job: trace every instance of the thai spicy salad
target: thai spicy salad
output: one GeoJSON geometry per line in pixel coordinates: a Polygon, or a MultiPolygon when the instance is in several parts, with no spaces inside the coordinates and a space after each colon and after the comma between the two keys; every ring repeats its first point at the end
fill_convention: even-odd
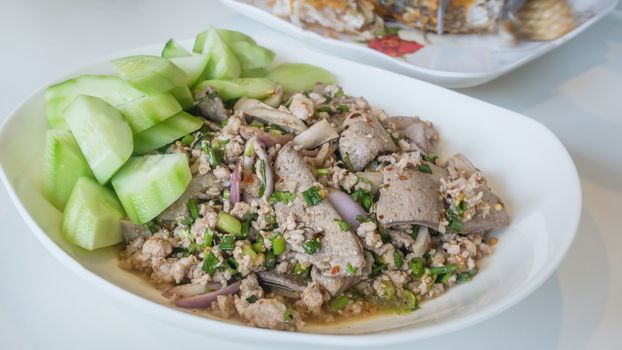
{"type": "Polygon", "coordinates": [[[284,64],[271,68],[273,53],[242,33],[212,29],[198,35],[193,54],[169,40],[161,56],[133,56],[113,61],[118,76],[82,76],[50,87],[46,96],[48,119],[53,129],[48,131],[45,154],[44,187],[50,202],[63,211],[62,232],[68,241],[90,250],[124,242],[120,258],[121,267],[147,275],[174,307],[204,310],[219,317],[238,320],[252,326],[283,330],[297,330],[312,322],[331,322],[375,312],[407,312],[416,310],[421,302],[443,294],[449,287],[470,281],[477,273],[480,260],[492,253],[493,240],[485,234],[510,223],[503,201],[492,192],[481,172],[461,153],[442,160],[434,154],[439,135],[431,123],[414,116],[392,116],[371,107],[363,97],[351,96],[337,85],[329,71],[303,64],[284,64]]]}

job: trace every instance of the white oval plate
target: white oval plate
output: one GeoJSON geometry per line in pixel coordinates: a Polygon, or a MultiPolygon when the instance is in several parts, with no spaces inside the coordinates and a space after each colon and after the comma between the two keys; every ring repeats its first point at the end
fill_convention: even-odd
{"type": "Polygon", "coordinates": [[[619,0],[569,0],[580,17],[579,24],[575,29],[555,40],[540,42],[521,42],[517,46],[510,44],[501,35],[445,35],[441,37],[430,35],[429,42],[424,42],[420,39],[414,40],[425,46],[413,54],[399,58],[395,58],[369,48],[364,44],[353,41],[345,37],[339,38],[331,38],[297,26],[289,21],[271,14],[266,6],[267,0],[220,0],[228,7],[244,16],[282,32],[304,42],[342,57],[366,64],[372,65],[410,76],[450,88],[463,88],[484,84],[525,64],[556,48],[579,34],[615,8],[619,0]]]}
{"type": "MultiPolygon", "coordinates": [[[[89,282],[123,302],[152,316],[180,327],[238,342],[285,343],[308,343],[350,346],[391,344],[416,340],[463,328],[497,314],[515,304],[537,288],[554,272],[572,242],[578,222],[581,205],[581,195],[578,176],[570,156],[553,133],[537,122],[523,116],[428,83],[360,64],[271,41],[259,39],[260,43],[277,51],[279,60],[305,62],[330,69],[348,93],[366,97],[373,106],[384,109],[391,114],[419,115],[434,122],[441,133],[440,154],[443,159],[456,151],[462,152],[483,170],[495,192],[505,199],[512,218],[511,226],[495,233],[499,240],[495,254],[484,262],[480,272],[472,282],[454,287],[445,295],[426,303],[416,312],[406,315],[386,315],[357,322],[329,327],[307,328],[304,333],[283,332],[252,328],[201,316],[171,307],[147,281],[117,266],[117,247],[88,252],[70,245],[59,236],[60,213],[43,198],[40,188],[41,160],[46,122],[44,111],[44,88],[37,91],[12,113],[0,129],[0,176],[20,214],[42,244],[64,265],[89,282]]],[[[71,73],[64,78],[85,73],[111,73],[111,65],[106,61],[101,61],[71,73]]],[[[117,55],[139,54],[159,54],[162,45],[153,45],[117,55]]],[[[190,40],[183,42],[190,47],[190,40]]]]}

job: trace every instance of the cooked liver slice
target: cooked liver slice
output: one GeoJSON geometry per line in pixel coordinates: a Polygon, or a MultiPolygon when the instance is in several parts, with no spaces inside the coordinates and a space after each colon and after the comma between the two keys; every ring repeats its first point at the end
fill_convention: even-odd
{"type": "Polygon", "coordinates": [[[340,136],[339,143],[339,149],[342,159],[345,159],[346,155],[349,157],[351,165],[355,171],[362,171],[374,158],[383,153],[393,152],[397,149],[390,136],[376,118],[366,113],[358,113],[350,116],[344,122],[345,127],[340,136]]]}

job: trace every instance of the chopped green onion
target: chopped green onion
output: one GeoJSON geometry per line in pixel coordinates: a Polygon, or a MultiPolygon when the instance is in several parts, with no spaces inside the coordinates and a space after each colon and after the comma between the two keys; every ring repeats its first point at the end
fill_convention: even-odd
{"type": "Polygon", "coordinates": [[[362,215],[357,215],[356,218],[357,221],[361,223],[363,223],[369,221],[369,218],[362,215]]]}
{"type": "Polygon", "coordinates": [[[417,225],[413,225],[411,228],[410,236],[414,239],[416,239],[418,235],[420,227],[417,225]]]}
{"type": "Polygon", "coordinates": [[[310,206],[314,206],[320,203],[323,199],[317,187],[313,186],[308,189],[307,190],[302,192],[303,197],[306,203],[310,206]]]}
{"type": "Polygon", "coordinates": [[[259,235],[258,234],[256,241],[252,244],[253,250],[257,253],[261,253],[263,250],[263,236],[259,235]]]}
{"type": "Polygon", "coordinates": [[[188,146],[194,141],[194,137],[190,134],[186,134],[188,135],[183,136],[180,141],[182,144],[183,145],[187,147],[188,146]]]}
{"type": "Polygon", "coordinates": [[[207,152],[208,156],[208,163],[212,166],[217,166],[223,163],[224,154],[223,152],[220,148],[214,147],[210,147],[207,152]]]}
{"type": "Polygon", "coordinates": [[[216,226],[220,229],[224,231],[236,235],[241,235],[242,225],[238,219],[223,211],[220,211],[218,214],[216,226]]]}
{"type": "Polygon", "coordinates": [[[285,324],[290,324],[291,320],[292,321],[294,314],[294,310],[289,306],[287,306],[285,312],[284,310],[283,319],[285,324]]]}
{"type": "Polygon", "coordinates": [[[205,256],[204,261],[202,266],[202,270],[207,274],[211,276],[213,276],[214,273],[219,262],[218,258],[211,252],[205,256]]]}
{"type": "Polygon", "coordinates": [[[448,264],[443,266],[437,267],[430,267],[430,273],[434,275],[438,275],[443,274],[454,272],[457,268],[458,267],[454,264],[448,264]]]}
{"type": "Polygon", "coordinates": [[[305,279],[309,276],[310,270],[310,266],[304,268],[297,260],[294,266],[293,273],[293,274],[296,278],[301,279],[305,279]]]}
{"type": "Polygon", "coordinates": [[[373,197],[371,193],[371,192],[361,189],[356,189],[351,195],[352,199],[359,202],[364,209],[368,212],[369,212],[372,206],[373,202],[373,197]]]}
{"type": "Polygon", "coordinates": [[[413,258],[410,262],[410,266],[412,275],[416,278],[422,277],[425,271],[423,259],[416,257],[418,258],[413,258]]]}
{"type": "Polygon", "coordinates": [[[412,291],[404,289],[403,293],[404,297],[404,301],[405,307],[409,309],[410,310],[416,310],[417,308],[417,300],[416,296],[412,291]]]}
{"type": "Polygon", "coordinates": [[[436,159],[437,161],[438,156],[432,153],[428,153],[423,156],[423,159],[430,162],[434,164],[436,164],[436,159]]]}
{"type": "Polygon", "coordinates": [[[460,219],[460,215],[453,210],[453,209],[450,208],[446,210],[446,216],[448,221],[448,225],[447,228],[452,231],[455,232],[462,232],[464,228],[463,224],[460,219]]]}
{"type": "Polygon", "coordinates": [[[264,267],[269,270],[274,269],[276,266],[277,261],[274,253],[271,249],[271,251],[266,252],[265,256],[264,267]]]}
{"type": "Polygon", "coordinates": [[[331,107],[328,105],[323,105],[316,108],[315,111],[319,113],[320,112],[331,112],[331,107]]]}
{"type": "Polygon", "coordinates": [[[313,254],[321,250],[321,243],[319,238],[315,238],[306,241],[303,243],[303,247],[306,253],[309,254],[313,254]]]}
{"type": "Polygon", "coordinates": [[[383,299],[392,299],[396,296],[396,291],[395,287],[392,282],[388,281],[387,281],[383,283],[382,284],[384,294],[382,296],[383,299]]]}
{"type": "Polygon", "coordinates": [[[268,230],[272,230],[278,227],[278,223],[275,215],[267,214],[264,216],[266,223],[270,224],[270,226],[266,229],[268,230]]]}
{"type": "Polygon", "coordinates": [[[264,128],[264,124],[260,122],[261,121],[254,119],[249,125],[250,127],[259,128],[263,129],[264,128]]]}
{"type": "Polygon", "coordinates": [[[295,194],[291,192],[287,191],[275,191],[270,195],[269,200],[269,202],[273,203],[274,202],[282,202],[286,204],[295,199],[295,194]]]}
{"type": "Polygon", "coordinates": [[[238,271],[239,264],[238,263],[234,258],[229,258],[225,260],[223,266],[227,269],[232,273],[232,275],[237,273],[238,271]]]}
{"type": "Polygon", "coordinates": [[[190,198],[187,203],[188,210],[193,220],[196,220],[199,216],[199,209],[197,204],[194,198],[190,198]]]}
{"type": "Polygon", "coordinates": [[[220,128],[223,128],[228,124],[229,120],[230,119],[226,119],[222,120],[220,124],[220,128]]]}
{"type": "Polygon", "coordinates": [[[452,274],[450,273],[446,273],[438,275],[435,281],[435,283],[445,283],[448,281],[452,274]]]}
{"type": "Polygon", "coordinates": [[[315,171],[314,171],[316,176],[326,176],[330,174],[330,169],[326,168],[317,168],[319,169],[315,169],[315,171]]]}
{"type": "Polygon", "coordinates": [[[354,169],[350,160],[350,157],[348,153],[347,152],[343,158],[343,162],[347,170],[352,171],[354,171],[354,169]]]}
{"type": "Polygon", "coordinates": [[[349,106],[345,105],[339,105],[337,108],[337,110],[341,113],[348,112],[350,110],[349,106]]]}
{"type": "Polygon", "coordinates": [[[278,256],[284,253],[286,248],[286,244],[285,239],[283,234],[279,233],[273,233],[270,238],[272,243],[272,250],[274,253],[274,255],[278,256]]]}
{"type": "Polygon", "coordinates": [[[264,131],[274,134],[279,135],[281,135],[285,133],[285,130],[284,130],[277,125],[271,124],[264,128],[264,131]]]}
{"type": "Polygon", "coordinates": [[[372,269],[371,276],[374,277],[380,275],[388,266],[383,260],[381,256],[375,253],[372,253],[374,258],[374,263],[372,269]]]}
{"type": "Polygon", "coordinates": [[[465,201],[460,201],[457,207],[460,210],[461,214],[462,212],[466,212],[468,209],[468,203],[465,201]]]}
{"type": "Polygon", "coordinates": [[[342,219],[335,219],[341,231],[348,231],[350,228],[349,224],[344,220],[342,219]]]}
{"type": "Polygon", "coordinates": [[[245,299],[249,304],[253,304],[254,303],[258,300],[258,297],[256,295],[252,295],[250,296],[245,299]]]}
{"type": "Polygon", "coordinates": [[[214,233],[209,228],[205,231],[203,239],[204,241],[203,246],[206,247],[211,247],[213,243],[213,237],[214,233]]]}
{"type": "Polygon", "coordinates": [[[256,219],[257,215],[256,213],[251,213],[253,214],[248,215],[248,217],[242,224],[240,232],[240,238],[245,239],[248,235],[252,221],[256,219]]]}
{"type": "Polygon", "coordinates": [[[234,241],[235,237],[232,235],[227,235],[223,236],[219,244],[219,248],[224,251],[233,251],[235,243],[234,241]]]}
{"type": "Polygon", "coordinates": [[[184,218],[181,222],[183,225],[190,226],[194,223],[194,220],[190,217],[186,217],[188,218],[184,218]]]}
{"type": "Polygon", "coordinates": [[[456,279],[457,283],[463,283],[471,281],[473,277],[477,274],[477,269],[475,268],[472,269],[458,274],[456,279]]]}
{"type": "Polygon", "coordinates": [[[230,191],[229,189],[225,189],[223,192],[223,198],[226,199],[230,199],[230,191]]]}
{"type": "Polygon", "coordinates": [[[266,169],[265,162],[262,158],[260,161],[259,159],[259,170],[261,174],[261,182],[260,187],[258,192],[258,196],[261,197],[264,195],[266,187],[266,169]]]}
{"type": "Polygon", "coordinates": [[[351,262],[350,264],[349,262],[346,269],[349,277],[350,276],[351,277],[356,275],[358,270],[356,267],[352,266],[351,262]]]}
{"type": "Polygon", "coordinates": [[[348,304],[350,300],[350,298],[344,295],[341,296],[336,298],[330,301],[329,305],[329,309],[334,312],[335,311],[343,310],[348,304]]]}
{"type": "Polygon", "coordinates": [[[250,142],[247,147],[244,153],[244,156],[249,157],[250,157],[253,155],[254,149],[254,140],[252,139],[251,138],[250,142]]]}
{"type": "Polygon", "coordinates": [[[398,251],[395,251],[394,254],[394,260],[395,264],[398,269],[401,269],[404,263],[402,256],[398,251]]]}
{"type": "Polygon", "coordinates": [[[432,170],[428,164],[421,164],[420,166],[419,164],[418,170],[421,172],[429,174],[432,174],[432,170]]]}

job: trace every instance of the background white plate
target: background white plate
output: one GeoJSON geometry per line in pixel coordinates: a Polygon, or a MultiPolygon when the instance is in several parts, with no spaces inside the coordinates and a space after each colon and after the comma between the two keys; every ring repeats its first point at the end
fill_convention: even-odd
{"type": "MultiPolygon", "coordinates": [[[[427,303],[415,313],[401,316],[387,316],[325,329],[307,329],[321,334],[279,332],[246,327],[201,317],[169,307],[149,283],[117,266],[116,249],[110,248],[91,253],[69,245],[59,237],[59,214],[40,194],[41,156],[46,125],[42,89],[35,93],[10,116],[0,131],[0,176],[21,215],[43,245],[68,268],[111,295],[152,316],[184,328],[239,342],[308,343],[357,346],[396,343],[420,339],[461,328],[495,315],[516,303],[537,288],[556,268],[572,242],[579,218],[581,199],[577,171],[565,149],[553,134],[539,123],[517,114],[427,83],[348,61],[260,39],[260,43],[276,51],[280,60],[305,62],[330,68],[350,94],[366,96],[371,104],[392,114],[418,114],[434,122],[441,134],[440,154],[442,158],[460,150],[483,170],[495,191],[505,199],[513,220],[511,226],[496,233],[500,240],[495,253],[486,263],[473,282],[453,288],[444,296],[427,303]]],[[[76,71],[69,75],[110,72],[110,63],[103,61],[76,71]]],[[[130,53],[159,54],[161,44],[135,50],[130,53]]],[[[190,47],[190,40],[182,42],[190,47]]]]}
{"type": "Polygon", "coordinates": [[[364,44],[322,36],[315,32],[301,28],[282,18],[275,16],[261,8],[248,3],[264,4],[267,0],[221,0],[221,2],[233,10],[251,19],[280,31],[304,42],[345,58],[350,59],[421,79],[449,88],[463,88],[483,84],[517,68],[552,50],[576,36],[614,9],[619,0],[569,0],[573,7],[580,15],[581,19],[578,27],[556,40],[540,42],[521,42],[516,46],[509,45],[497,35],[444,35],[442,42],[434,41],[430,44],[422,43],[424,47],[415,53],[404,58],[394,58],[369,48],[364,44]]]}

